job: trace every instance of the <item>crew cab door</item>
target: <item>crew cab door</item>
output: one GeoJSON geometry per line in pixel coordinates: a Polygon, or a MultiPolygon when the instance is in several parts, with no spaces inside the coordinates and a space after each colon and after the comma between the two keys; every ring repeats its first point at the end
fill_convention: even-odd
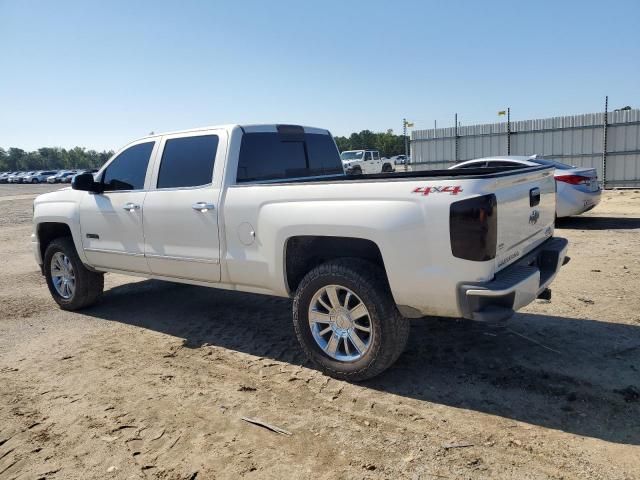
{"type": "Polygon", "coordinates": [[[377,172],[375,166],[375,162],[373,157],[373,153],[370,151],[366,151],[365,153],[363,165],[364,167],[363,169],[363,173],[368,174],[378,173],[377,172]]]}
{"type": "Polygon", "coordinates": [[[158,142],[146,139],[129,146],[116,155],[100,173],[97,180],[103,184],[103,193],[83,192],[84,196],[80,203],[80,225],[83,249],[91,266],[145,273],[150,273],[144,254],[143,217],[143,205],[146,193],[145,188],[148,166],[158,142]]]}
{"type": "Polygon", "coordinates": [[[381,173],[382,169],[382,159],[381,161],[380,155],[378,151],[373,151],[372,153],[373,157],[374,171],[376,173],[381,173]]]}
{"type": "Polygon", "coordinates": [[[160,149],[153,170],[151,186],[144,203],[144,223],[145,253],[152,275],[212,282],[220,282],[220,269],[219,214],[218,210],[227,141],[226,130],[213,129],[194,133],[169,135],[162,138],[160,149]]]}

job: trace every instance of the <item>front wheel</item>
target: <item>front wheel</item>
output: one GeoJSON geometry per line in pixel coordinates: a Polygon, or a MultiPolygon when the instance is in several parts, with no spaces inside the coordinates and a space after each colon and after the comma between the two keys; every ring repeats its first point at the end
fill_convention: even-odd
{"type": "Polygon", "coordinates": [[[34,178],[35,179],[32,179],[31,183],[34,184],[35,184],[39,183],[38,179],[34,178]]]}
{"type": "Polygon", "coordinates": [[[296,292],[293,305],[294,326],[298,340],[308,357],[325,373],[333,377],[350,381],[363,381],[381,373],[393,364],[405,348],[411,323],[400,315],[394,303],[382,269],[367,261],[347,258],[328,262],[313,269],[302,280],[296,292]]]}
{"type": "Polygon", "coordinates": [[[47,285],[53,298],[62,309],[72,311],[87,307],[95,303],[103,291],[104,283],[104,274],[90,271],[84,266],[77,253],[72,239],[68,237],[56,238],[47,246],[44,257],[44,271],[47,285]]]}

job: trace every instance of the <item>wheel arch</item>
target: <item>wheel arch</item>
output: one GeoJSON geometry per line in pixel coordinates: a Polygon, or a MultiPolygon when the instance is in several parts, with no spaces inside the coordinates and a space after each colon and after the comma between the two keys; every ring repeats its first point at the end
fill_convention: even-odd
{"type": "MultiPolygon", "coordinates": [[[[43,258],[47,247],[54,239],[62,237],[69,237],[73,240],[72,230],[68,224],[63,222],[41,222],[36,225],[36,234],[39,246],[41,258],[43,258]]],[[[76,249],[77,251],[77,244],[76,249]]]]}
{"type": "Polygon", "coordinates": [[[290,237],[286,241],[284,247],[284,265],[285,283],[287,291],[290,295],[294,293],[304,276],[311,270],[317,266],[328,261],[340,258],[359,258],[370,262],[380,267],[385,273],[385,281],[388,282],[384,262],[380,248],[375,242],[369,239],[350,237],[314,235],[299,235],[290,237]]]}

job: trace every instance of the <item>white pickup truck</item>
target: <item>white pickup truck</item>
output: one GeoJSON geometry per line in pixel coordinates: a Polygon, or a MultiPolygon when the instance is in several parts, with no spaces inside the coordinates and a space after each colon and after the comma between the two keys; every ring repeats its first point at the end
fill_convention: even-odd
{"type": "Polygon", "coordinates": [[[409,332],[409,318],[428,316],[461,317],[481,321],[502,321],[537,297],[550,295],[547,287],[566,260],[567,240],[553,237],[555,202],[553,169],[548,166],[443,170],[372,175],[345,175],[333,138],[327,130],[289,125],[229,125],[145,137],[122,148],[95,174],[75,175],[72,187],[38,196],[34,203],[33,251],[55,301],[66,311],[91,306],[103,291],[103,272],[114,272],[212,287],[293,298],[293,319],[297,337],[308,356],[328,375],[355,381],[370,378],[388,368],[403,351],[409,332]]]}

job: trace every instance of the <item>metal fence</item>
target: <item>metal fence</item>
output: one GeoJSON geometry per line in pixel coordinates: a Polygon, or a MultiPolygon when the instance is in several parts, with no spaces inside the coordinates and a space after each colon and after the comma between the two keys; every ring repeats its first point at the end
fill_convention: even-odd
{"type": "MultiPolygon", "coordinates": [[[[536,154],[574,165],[596,168],[606,187],[640,187],[640,109],[598,113],[510,122],[510,141],[511,155],[531,155],[536,154]]],[[[446,168],[457,162],[481,157],[506,155],[508,139],[507,122],[501,123],[475,125],[413,131],[411,137],[411,168],[415,170],[446,168]]]]}

